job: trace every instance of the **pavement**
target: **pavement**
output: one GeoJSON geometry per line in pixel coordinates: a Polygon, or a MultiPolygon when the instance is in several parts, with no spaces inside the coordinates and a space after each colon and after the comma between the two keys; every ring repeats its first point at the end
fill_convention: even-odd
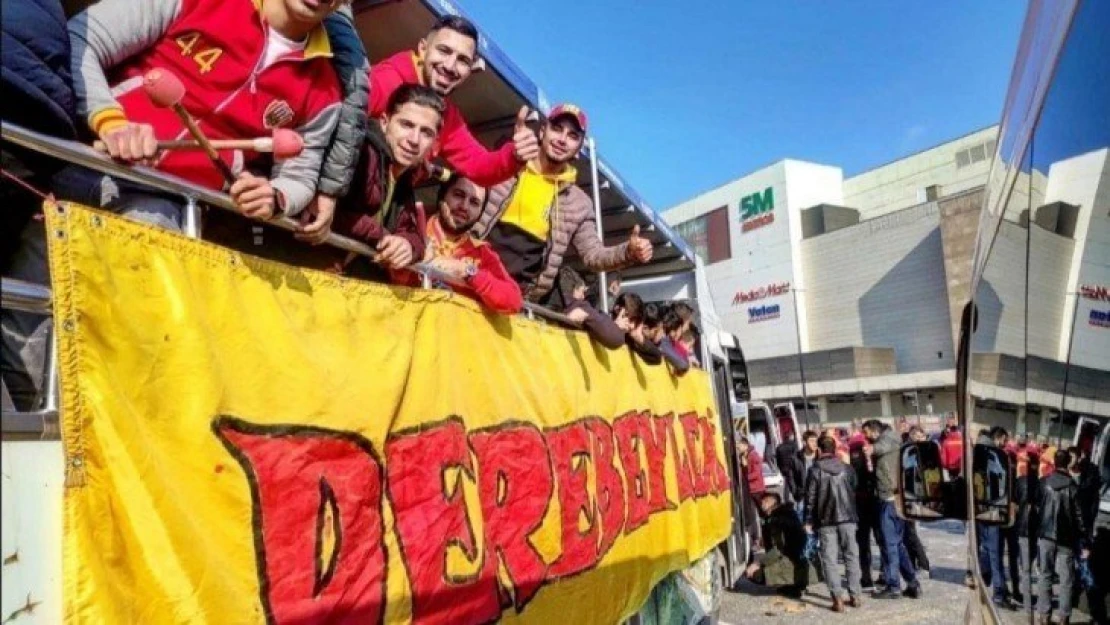
{"type": "MultiPolygon", "coordinates": [[[[927,524],[918,522],[918,533],[924,544],[933,568],[930,575],[921,575],[923,593],[920,599],[875,600],[865,591],[864,607],[837,614],[831,611],[831,601],[827,586],[823,583],[811,586],[800,601],[785,598],[764,587],[754,585],[743,579],[737,591],[724,591],[719,620],[720,625],[803,623],[835,624],[840,623],[887,625],[949,625],[961,623],[972,591],[964,583],[967,560],[966,540],[963,523],[956,521],[941,521],[927,524]]],[[[1016,612],[1002,612],[1002,619],[1008,625],[1029,624],[1028,615],[1016,612]]],[[[1090,623],[1089,618],[1074,613],[1071,624],[1090,623]]],[[[873,569],[877,578],[878,556],[877,547],[873,547],[873,569]]]]}

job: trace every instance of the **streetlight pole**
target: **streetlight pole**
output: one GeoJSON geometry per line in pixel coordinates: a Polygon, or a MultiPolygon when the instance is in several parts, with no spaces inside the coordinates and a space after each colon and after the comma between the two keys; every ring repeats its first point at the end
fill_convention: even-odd
{"type": "Polygon", "coordinates": [[[1062,392],[1061,396],[1059,420],[1057,436],[1057,449],[1062,445],[1062,438],[1066,408],[1066,402],[1074,339],[1076,332],[1076,325],[1078,309],[1080,305],[1080,291],[1070,292],[1067,295],[1075,295],[1075,300],[1069,334],[1069,341],[1065,363],[1065,368],[1062,392]]]}
{"type": "Polygon", "coordinates": [[[803,414],[807,430],[810,430],[809,413],[809,405],[801,341],[800,320],[800,315],[798,306],[797,293],[798,289],[791,287],[791,291],[794,307],[798,363],[803,401],[803,414]]]}

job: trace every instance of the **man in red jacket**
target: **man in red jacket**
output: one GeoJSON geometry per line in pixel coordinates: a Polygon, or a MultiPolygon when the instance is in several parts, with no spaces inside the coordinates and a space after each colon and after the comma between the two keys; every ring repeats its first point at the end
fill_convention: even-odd
{"type": "MultiPolygon", "coordinates": [[[[488,244],[470,236],[469,231],[480,214],[487,195],[487,190],[456,174],[440,187],[437,200],[438,213],[427,221],[425,261],[446,277],[448,287],[457,292],[477,300],[488,309],[501,314],[514,314],[520,311],[523,302],[520,288],[506,271],[498,256],[488,244]]],[[[407,282],[414,283],[412,277],[407,282]]]]}
{"type": "MultiPolygon", "coordinates": [[[[512,139],[499,149],[490,152],[472,135],[460,111],[448,98],[472,73],[478,61],[478,31],[470,21],[460,16],[449,15],[439,18],[428,33],[418,44],[416,50],[405,50],[373,65],[369,75],[371,85],[369,111],[370,118],[378,118],[383,114],[392,95],[401,85],[418,84],[429,86],[448,102],[440,135],[435,145],[427,156],[428,161],[441,156],[453,170],[482,187],[491,187],[512,178],[526,162],[538,156],[540,148],[537,136],[526,124],[528,109],[523,106],[518,115],[512,139]]],[[[317,210],[334,211],[336,199],[321,195],[317,210]]]]}
{"type": "MultiPolygon", "coordinates": [[[[224,181],[202,151],[174,151],[159,155],[155,141],[189,137],[181,122],[171,110],[154,106],[141,89],[146,73],[156,68],[174,73],[186,87],[182,104],[210,139],[261,137],[280,127],[296,129],[306,142],[298,157],[274,165],[267,176],[254,175],[248,168],[272,165],[266,156],[249,151],[222,151],[223,160],[244,170],[229,191],[244,215],[264,220],[281,213],[294,216],[305,207],[314,194],[324,150],[335,126],[341,94],[331,63],[331,49],[321,22],[346,0],[330,0],[310,3],[306,0],[154,0],[135,3],[128,0],[104,0],[89,7],[69,22],[75,87],[79,109],[111,155],[125,161],[154,163],[159,169],[211,188],[222,189],[224,181]]],[[[101,197],[118,196],[116,210],[175,230],[180,221],[180,208],[156,195],[119,182],[118,189],[101,188],[101,197]]]]}
{"type": "Polygon", "coordinates": [[[951,425],[945,433],[940,443],[941,449],[942,465],[952,479],[960,474],[963,460],[963,442],[962,435],[957,426],[951,425]]]}

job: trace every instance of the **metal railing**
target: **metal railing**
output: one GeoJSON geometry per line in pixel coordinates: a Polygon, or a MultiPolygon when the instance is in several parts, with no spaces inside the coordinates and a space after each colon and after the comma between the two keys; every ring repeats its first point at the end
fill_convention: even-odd
{"type": "MultiPolygon", "coordinates": [[[[192,238],[200,238],[201,204],[239,214],[230,197],[226,194],[199,186],[181,178],[147,167],[129,165],[112,159],[86,145],[46,135],[4,122],[0,127],[0,137],[4,141],[38,153],[165,192],[181,196],[184,201],[183,233],[192,238]]],[[[3,410],[2,429],[4,436],[58,438],[58,389],[57,368],[54,364],[56,345],[51,331],[51,346],[46,358],[44,375],[46,380],[40,409],[28,412],[3,410]]],[[[51,311],[51,296],[49,288],[4,277],[2,283],[3,309],[49,315],[51,311]]],[[[564,315],[532,303],[525,303],[523,314],[530,319],[537,319],[580,330],[582,326],[564,315]]],[[[324,242],[336,248],[372,258],[376,258],[377,252],[367,245],[331,232],[324,242]]],[[[434,268],[419,262],[411,268],[422,275],[422,285],[428,288],[431,279],[443,280],[444,276],[434,268]]],[[[283,216],[266,221],[270,225],[293,232],[298,230],[298,222],[283,216]]]]}

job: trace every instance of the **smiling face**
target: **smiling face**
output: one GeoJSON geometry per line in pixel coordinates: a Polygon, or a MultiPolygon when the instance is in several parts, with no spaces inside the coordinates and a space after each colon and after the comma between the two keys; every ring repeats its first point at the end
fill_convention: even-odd
{"type": "Polygon", "coordinates": [[[383,124],[386,140],[390,148],[395,163],[404,168],[408,168],[422,161],[426,156],[436,140],[441,122],[441,114],[433,108],[413,102],[408,102],[398,107],[396,111],[384,118],[383,124]]]}
{"type": "Polygon", "coordinates": [[[541,133],[541,147],[543,154],[549,162],[559,164],[564,164],[573,160],[581,149],[585,134],[569,115],[549,120],[541,133]]]}
{"type": "Polygon", "coordinates": [[[471,181],[464,178],[459,178],[453,182],[444,195],[439,205],[440,214],[443,224],[448,231],[455,233],[461,233],[472,227],[479,217],[488,192],[471,181]]]}
{"type": "Polygon", "coordinates": [[[422,63],[423,82],[442,96],[447,97],[470,76],[477,58],[476,53],[477,44],[474,39],[449,28],[442,28],[430,34],[418,44],[418,50],[422,63]]]}

